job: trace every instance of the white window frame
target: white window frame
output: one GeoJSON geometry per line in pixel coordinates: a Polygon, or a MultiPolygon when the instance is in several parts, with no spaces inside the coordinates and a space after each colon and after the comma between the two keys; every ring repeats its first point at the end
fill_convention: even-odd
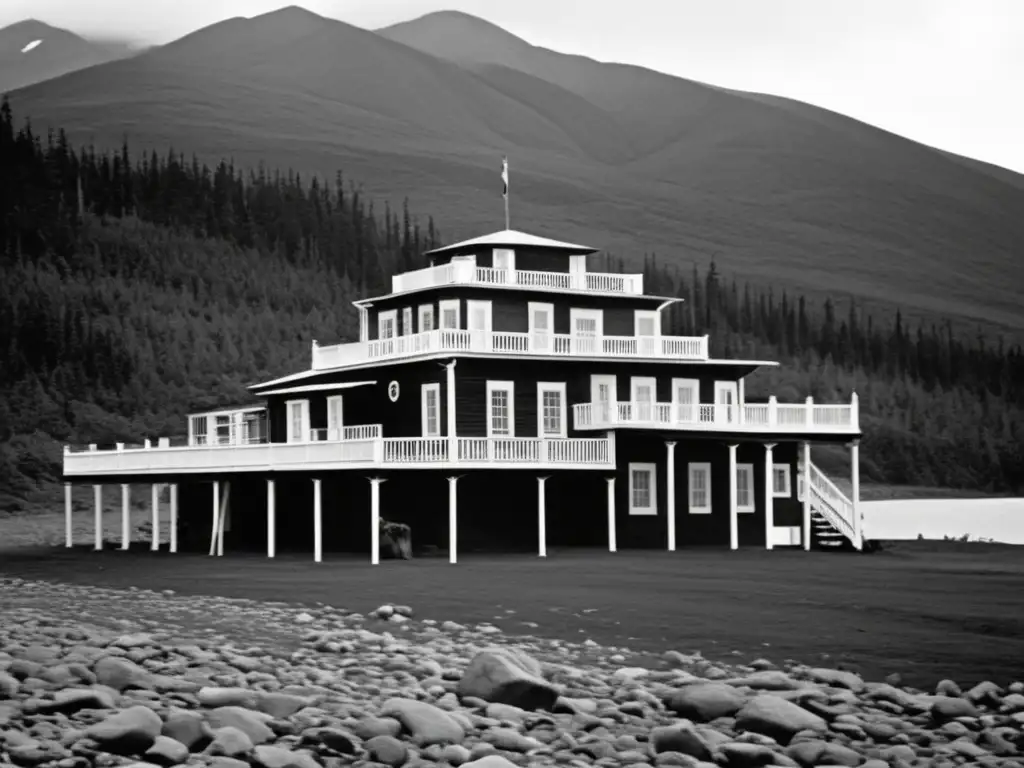
{"type": "Polygon", "coordinates": [[[693,393],[691,408],[692,421],[699,421],[700,389],[700,383],[699,379],[691,378],[672,378],[672,384],[671,399],[672,411],[671,418],[677,422],[681,421],[682,412],[680,406],[684,405],[679,401],[679,391],[681,387],[689,389],[693,393]]]}
{"type": "Polygon", "coordinates": [[[551,353],[555,352],[554,329],[554,304],[545,302],[528,302],[528,331],[529,347],[532,352],[539,353],[551,353]],[[535,324],[535,315],[538,311],[547,317],[547,328],[543,330],[538,329],[535,324]]]}
{"type": "Polygon", "coordinates": [[[595,337],[600,338],[604,336],[603,322],[603,310],[590,308],[570,308],[570,335],[577,336],[576,320],[579,319],[590,318],[595,320],[595,337]]]}
{"type": "Polygon", "coordinates": [[[304,442],[308,442],[310,438],[309,399],[294,399],[285,402],[286,412],[286,439],[288,443],[304,442]],[[297,404],[301,406],[301,423],[299,435],[294,434],[294,426],[292,416],[292,406],[297,404]]]}
{"type": "Polygon", "coordinates": [[[444,330],[457,330],[462,327],[461,316],[461,299],[446,299],[439,301],[439,322],[438,327],[444,330]],[[455,324],[454,328],[445,328],[444,321],[446,310],[455,310],[455,324]]]}
{"type": "Polygon", "coordinates": [[[326,398],[327,440],[340,440],[344,438],[344,404],[343,395],[331,395],[326,398]],[[340,417],[339,422],[334,427],[337,431],[337,436],[332,438],[331,432],[332,428],[331,420],[332,405],[335,402],[339,403],[339,411],[340,417]]]}
{"type": "Polygon", "coordinates": [[[737,513],[751,513],[755,512],[756,508],[754,485],[754,465],[751,463],[744,463],[736,465],[737,477],[737,513]],[[741,474],[747,476],[748,480],[747,488],[748,500],[747,504],[740,504],[740,489],[739,478],[741,474]]]}
{"type": "Polygon", "coordinates": [[[640,321],[643,319],[651,319],[653,323],[653,328],[654,332],[649,336],[645,336],[645,338],[656,338],[661,336],[661,313],[656,310],[634,310],[634,334],[637,338],[641,337],[640,330],[640,321]]]}
{"type": "Polygon", "coordinates": [[[413,308],[411,307],[404,307],[402,311],[402,320],[401,335],[410,335],[414,333],[413,320],[413,308]]]}
{"type": "Polygon", "coordinates": [[[790,498],[792,494],[791,464],[787,463],[773,463],[772,468],[772,476],[771,480],[772,486],[772,498],[790,498]],[[785,480],[785,491],[777,491],[775,487],[775,481],[776,473],[780,470],[784,472],[783,476],[785,480]]]}
{"type": "Polygon", "coordinates": [[[399,335],[397,308],[391,310],[379,311],[377,317],[378,323],[377,334],[378,340],[382,340],[394,338],[399,335]],[[391,321],[394,333],[390,336],[385,336],[383,332],[384,326],[387,320],[391,321]]]}
{"type": "Polygon", "coordinates": [[[441,437],[440,382],[434,382],[421,385],[421,429],[423,437],[441,437]],[[434,393],[436,408],[436,429],[432,431],[429,427],[428,410],[428,394],[434,393]]]}
{"type": "Polygon", "coordinates": [[[657,515],[657,465],[653,463],[629,463],[628,472],[629,515],[657,515]],[[636,506],[634,502],[634,472],[646,472],[650,475],[650,505],[645,507],[636,506]]]}
{"type": "Polygon", "coordinates": [[[433,304],[418,305],[418,323],[417,328],[420,333],[436,329],[437,327],[435,320],[433,304]],[[429,324],[425,321],[428,317],[430,321],[429,324]]]}
{"type": "Polygon", "coordinates": [[[514,249],[502,248],[494,248],[492,251],[492,268],[496,270],[507,270],[510,275],[516,271],[516,255],[514,249]],[[499,257],[508,257],[507,266],[499,267],[498,265],[499,257]]]}
{"type": "Polygon", "coordinates": [[[498,381],[488,380],[486,387],[487,407],[486,405],[487,437],[515,437],[515,394],[513,381],[498,381]],[[495,434],[493,430],[493,411],[492,392],[506,390],[508,394],[508,434],[495,434]]]}
{"type": "Polygon", "coordinates": [[[631,376],[630,381],[630,408],[632,419],[648,422],[655,419],[657,410],[657,377],[643,377],[631,376]],[[651,389],[651,399],[649,403],[643,404],[637,399],[638,387],[648,385],[651,389]]]}
{"type": "Polygon", "coordinates": [[[710,462],[694,462],[688,464],[688,508],[689,514],[711,514],[712,510],[712,493],[711,478],[712,466],[710,462]],[[704,506],[696,506],[694,502],[694,475],[698,472],[702,472],[706,473],[706,492],[707,504],[704,506]]]}
{"type": "Polygon", "coordinates": [[[567,394],[565,382],[537,382],[537,435],[541,438],[567,438],[567,394]],[[557,392],[560,398],[559,415],[559,431],[550,433],[544,430],[544,394],[548,392],[557,392]]]}

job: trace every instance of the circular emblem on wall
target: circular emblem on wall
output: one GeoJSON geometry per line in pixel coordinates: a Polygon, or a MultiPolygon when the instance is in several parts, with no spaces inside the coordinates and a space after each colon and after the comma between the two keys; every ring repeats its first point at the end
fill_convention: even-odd
{"type": "Polygon", "coordinates": [[[399,397],[399,383],[393,379],[388,386],[388,393],[389,399],[393,402],[397,401],[399,397]]]}

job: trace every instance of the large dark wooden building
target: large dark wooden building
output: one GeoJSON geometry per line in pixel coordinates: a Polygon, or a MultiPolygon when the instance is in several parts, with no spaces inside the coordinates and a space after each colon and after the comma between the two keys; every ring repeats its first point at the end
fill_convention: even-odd
{"type": "Polygon", "coordinates": [[[186,438],[160,438],[133,449],[120,445],[67,449],[64,458],[69,547],[72,482],[93,484],[96,502],[96,547],[100,547],[103,484],[121,484],[126,522],[130,483],[152,483],[154,519],[159,519],[159,486],[170,485],[171,549],[200,547],[213,555],[236,549],[306,548],[319,561],[324,551],[365,551],[377,563],[381,519],[410,525],[416,549],[446,551],[454,563],[460,550],[531,550],[544,557],[549,546],[668,547],[705,546],[809,547],[826,541],[861,548],[863,538],[859,506],[857,395],[845,404],[746,402],[744,378],[768,361],[710,359],[707,338],[663,335],[662,311],[677,299],[643,294],[642,275],[587,272],[588,247],[506,230],[431,251],[429,267],[393,276],[390,294],[358,301],[360,339],[326,347],[313,342],[310,369],[251,386],[255,402],[248,407],[190,415],[186,438]],[[847,496],[811,462],[811,446],[824,441],[850,445],[853,494],[847,496]]]}

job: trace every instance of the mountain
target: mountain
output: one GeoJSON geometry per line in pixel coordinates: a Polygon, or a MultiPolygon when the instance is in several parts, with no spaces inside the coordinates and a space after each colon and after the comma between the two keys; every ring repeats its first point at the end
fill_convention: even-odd
{"type": "Polygon", "coordinates": [[[509,155],[512,226],[609,249],[637,269],[646,250],[685,270],[714,258],[721,269],[815,296],[844,293],[876,307],[900,305],[909,316],[953,318],[1022,333],[1024,316],[1019,299],[1024,243],[1024,177],[945,153],[823,109],[784,98],[729,90],[628,65],[610,64],[538,48],[493,25],[465,14],[437,13],[373,33],[293,7],[256,17],[227,20],[135,57],[81,70],[12,93],[12,106],[39,126],[65,126],[73,139],[115,149],[127,134],[133,147],[196,153],[206,161],[231,156],[239,166],[289,167],[330,177],[341,167],[371,195],[433,211],[449,240],[502,228],[500,157],[509,155]]]}
{"type": "Polygon", "coordinates": [[[133,53],[132,47],[122,41],[89,41],[65,29],[57,28],[35,20],[27,20],[0,29],[0,94],[54,78],[66,73],[129,56],[133,53]]]}

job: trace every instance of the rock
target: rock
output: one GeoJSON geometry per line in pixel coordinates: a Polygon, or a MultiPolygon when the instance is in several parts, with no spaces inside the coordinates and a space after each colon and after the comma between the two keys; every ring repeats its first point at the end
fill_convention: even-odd
{"type": "Polygon", "coordinates": [[[807,740],[792,744],[785,749],[785,754],[801,765],[810,767],[821,765],[858,767],[863,761],[862,756],[857,752],[840,744],[832,743],[819,740],[807,740]]]}
{"type": "Polygon", "coordinates": [[[733,742],[720,746],[720,753],[725,760],[726,765],[732,768],[755,768],[775,763],[777,754],[767,746],[750,743],[733,742]]]}
{"type": "Polygon", "coordinates": [[[739,711],[736,717],[736,729],[743,731],[750,731],[772,737],[781,744],[786,745],[796,733],[806,730],[822,733],[827,730],[827,724],[822,718],[800,707],[777,696],[762,694],[748,701],[739,711]]]}
{"type": "Polygon", "coordinates": [[[212,730],[199,713],[188,711],[177,711],[169,715],[164,722],[161,730],[161,734],[183,744],[189,749],[195,751],[203,749],[213,737],[212,730]]]}
{"type": "Polygon", "coordinates": [[[950,720],[960,717],[978,717],[978,711],[975,705],[967,699],[944,696],[935,696],[931,706],[931,716],[938,721],[950,720]]]}
{"type": "Polygon", "coordinates": [[[119,656],[107,656],[98,660],[93,667],[92,671],[98,682],[119,692],[131,688],[138,688],[143,689],[152,688],[152,675],[132,661],[119,656]]]}
{"type": "Polygon", "coordinates": [[[526,654],[505,648],[491,648],[475,655],[459,681],[457,691],[460,696],[474,696],[486,701],[509,704],[526,710],[551,709],[560,694],[557,688],[541,677],[540,665],[526,654]]]}
{"type": "Polygon", "coordinates": [[[97,742],[103,750],[120,755],[133,755],[142,754],[154,744],[161,731],[162,722],[159,716],[150,708],[139,705],[121,711],[86,729],[86,736],[97,742]]]}
{"type": "Polygon", "coordinates": [[[338,753],[349,755],[355,754],[358,745],[357,738],[343,730],[336,728],[325,727],[313,729],[303,733],[300,743],[320,744],[338,753]]]}
{"type": "Polygon", "coordinates": [[[186,762],[190,756],[189,749],[184,744],[170,737],[161,735],[157,737],[153,745],[146,751],[144,756],[151,762],[161,766],[173,766],[186,762]]]}
{"type": "Polygon", "coordinates": [[[254,747],[251,764],[262,768],[319,768],[319,764],[308,754],[301,752],[296,752],[276,746],[262,745],[254,747]]]}
{"type": "Polygon", "coordinates": [[[230,688],[204,687],[199,690],[197,698],[202,706],[212,708],[230,706],[247,708],[251,709],[256,707],[260,699],[259,692],[243,688],[230,688]]]}
{"type": "Polygon", "coordinates": [[[545,745],[536,739],[523,735],[512,729],[506,728],[493,728],[486,731],[483,736],[487,743],[491,744],[499,749],[514,752],[527,752],[541,748],[545,745]]]}
{"type": "Polygon", "coordinates": [[[767,690],[778,691],[793,690],[801,687],[801,683],[793,679],[783,671],[777,670],[764,670],[756,672],[744,677],[727,679],[726,683],[733,686],[746,686],[758,690],[767,690]]]}
{"type": "Polygon", "coordinates": [[[459,766],[469,761],[471,755],[469,750],[461,745],[447,745],[441,752],[440,759],[454,766],[459,766]]]}
{"type": "Polygon", "coordinates": [[[481,757],[471,762],[463,763],[462,768],[520,768],[516,764],[501,756],[492,754],[481,757]]]}
{"type": "Polygon", "coordinates": [[[222,706],[210,712],[207,717],[209,725],[215,730],[227,727],[233,727],[245,733],[254,745],[268,742],[274,739],[275,735],[267,723],[271,718],[265,714],[252,711],[236,706],[222,706]]]}
{"type": "Polygon", "coordinates": [[[703,735],[696,730],[691,723],[685,721],[674,725],[657,727],[652,730],[649,739],[653,751],[656,755],[661,753],[668,752],[678,753],[690,756],[698,760],[710,761],[712,757],[712,747],[703,735]]]}
{"type": "Polygon", "coordinates": [[[732,685],[716,682],[690,684],[679,689],[666,701],[667,707],[680,716],[700,722],[705,722],[722,717],[732,716],[742,707],[746,700],[745,696],[732,685]]]}
{"type": "Polygon", "coordinates": [[[240,757],[247,754],[253,750],[254,743],[247,733],[239,728],[232,726],[225,726],[214,729],[213,739],[204,751],[207,754],[215,756],[240,757]]]}
{"type": "Polygon", "coordinates": [[[806,671],[809,677],[816,682],[835,687],[840,687],[849,689],[855,692],[859,692],[863,690],[866,685],[860,676],[848,671],[826,668],[811,668],[806,671]]]}
{"type": "Polygon", "coordinates": [[[272,693],[265,693],[259,697],[256,705],[258,710],[272,716],[277,719],[287,718],[304,708],[312,705],[313,700],[309,698],[287,693],[274,692],[272,693]]]}
{"type": "Polygon", "coordinates": [[[451,715],[430,703],[409,699],[393,698],[386,701],[380,711],[381,715],[398,719],[412,735],[415,742],[419,745],[457,743],[461,743],[465,736],[462,726],[453,719],[451,715]]]}
{"type": "Polygon", "coordinates": [[[408,758],[408,749],[404,744],[393,736],[385,735],[375,736],[365,743],[364,747],[372,759],[389,766],[396,768],[405,764],[408,758]]]}
{"type": "Polygon", "coordinates": [[[101,689],[64,689],[56,692],[52,701],[40,702],[35,709],[39,714],[49,714],[56,713],[71,714],[84,709],[114,709],[118,704],[110,693],[101,689]]]}

